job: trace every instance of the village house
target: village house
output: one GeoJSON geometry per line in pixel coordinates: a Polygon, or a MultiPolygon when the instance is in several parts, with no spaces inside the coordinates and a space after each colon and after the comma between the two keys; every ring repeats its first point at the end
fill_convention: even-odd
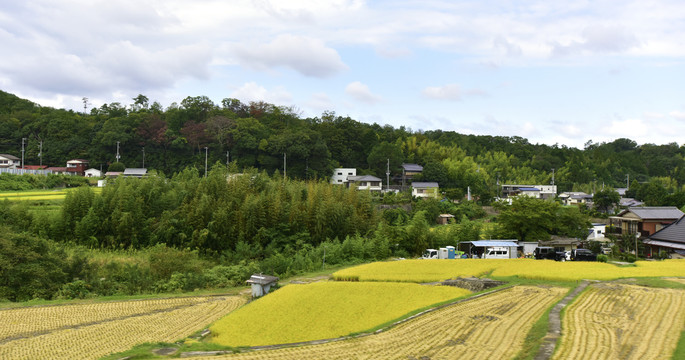
{"type": "Polygon", "coordinates": [[[356,168],[335,168],[332,176],[330,182],[332,184],[340,184],[348,186],[349,182],[348,177],[356,177],[356,168]]]}
{"type": "Polygon", "coordinates": [[[440,197],[439,190],[439,184],[436,182],[414,182],[412,185],[412,196],[417,197],[426,198],[430,197],[438,199],[440,197]]]}
{"type": "Polygon", "coordinates": [[[348,176],[348,180],[349,186],[356,186],[357,189],[360,190],[379,191],[378,192],[382,191],[382,181],[380,178],[370,175],[364,175],[362,176],[348,176]]]}
{"type": "Polygon", "coordinates": [[[562,201],[563,205],[569,206],[572,205],[578,205],[587,204],[592,202],[593,196],[589,194],[582,192],[565,192],[560,194],[559,194],[558,198],[562,201]]]}
{"type": "Polygon", "coordinates": [[[620,212],[617,216],[613,216],[609,218],[611,227],[616,227],[622,235],[636,234],[641,237],[648,237],[672,223],[678,220],[685,214],[676,207],[630,207],[620,212]]]}
{"type": "Polygon", "coordinates": [[[557,193],[557,185],[520,185],[506,184],[501,186],[501,194],[502,198],[506,198],[513,197],[520,195],[524,195],[531,196],[537,198],[543,199],[547,199],[556,197],[557,193]]]}
{"type": "Polygon", "coordinates": [[[85,174],[86,169],[88,168],[89,162],[88,160],[80,159],[73,159],[68,161],[67,162],[67,172],[71,174],[79,175],[80,176],[84,176],[85,174]]]}
{"type": "Polygon", "coordinates": [[[85,177],[89,177],[98,178],[102,177],[102,172],[99,170],[94,168],[90,168],[84,171],[84,173],[85,177]]]}
{"type": "Polygon", "coordinates": [[[17,168],[21,167],[21,159],[12,155],[6,154],[0,154],[0,168],[16,169],[17,168]]]}
{"type": "Polygon", "coordinates": [[[681,218],[669,225],[659,230],[642,241],[646,246],[646,256],[651,257],[658,256],[662,251],[672,258],[685,258],[685,217],[681,217],[681,218]]]}

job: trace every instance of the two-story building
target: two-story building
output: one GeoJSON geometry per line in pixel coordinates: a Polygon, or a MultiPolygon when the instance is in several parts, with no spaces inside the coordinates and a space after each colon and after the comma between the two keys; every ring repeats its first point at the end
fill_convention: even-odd
{"type": "Polygon", "coordinates": [[[356,168],[335,168],[330,180],[330,184],[337,184],[348,185],[349,182],[348,177],[353,177],[357,176],[356,173],[356,168]]]}
{"type": "Polygon", "coordinates": [[[516,196],[520,195],[524,195],[531,196],[542,199],[547,199],[556,197],[557,193],[557,185],[520,185],[506,184],[501,186],[501,194],[502,198],[507,198],[516,196]]]}
{"type": "Polygon", "coordinates": [[[67,172],[82,176],[86,175],[85,174],[86,169],[88,169],[89,162],[88,160],[80,159],[73,159],[68,161],[67,162],[67,172]]]}
{"type": "Polygon", "coordinates": [[[439,184],[436,182],[413,182],[412,185],[412,195],[415,197],[420,197],[424,198],[431,197],[436,199],[440,198],[439,189],[439,184]]]}
{"type": "Polygon", "coordinates": [[[647,237],[653,234],[672,223],[678,220],[685,214],[676,207],[630,207],[620,212],[617,216],[613,216],[609,218],[611,226],[619,228],[621,233],[625,235],[632,234],[637,234],[641,237],[647,237]]]}
{"type": "Polygon", "coordinates": [[[21,159],[12,155],[6,154],[0,154],[0,168],[16,169],[21,167],[21,159]]]}

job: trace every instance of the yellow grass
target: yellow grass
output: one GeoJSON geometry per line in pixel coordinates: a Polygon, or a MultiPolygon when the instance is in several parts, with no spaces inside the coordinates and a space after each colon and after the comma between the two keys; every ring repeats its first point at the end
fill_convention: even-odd
{"type": "Polygon", "coordinates": [[[13,309],[0,311],[0,359],[45,359],[49,358],[70,359],[96,359],[111,353],[124,351],[138,344],[146,342],[168,342],[175,341],[189,335],[221,317],[243,304],[245,300],[239,297],[191,297],[182,298],[135,301],[13,309]]]}
{"type": "Polygon", "coordinates": [[[338,337],[370,329],[403,316],[412,311],[437,303],[467,295],[469,291],[459,288],[443,286],[427,286],[405,283],[362,283],[340,282],[320,282],[304,285],[289,285],[253,302],[230,314],[210,327],[213,342],[229,346],[252,346],[298,342],[338,337]]]}
{"type": "Polygon", "coordinates": [[[562,322],[562,337],[554,357],[556,359],[585,359],[589,358],[602,359],[670,359],[676,347],[679,337],[685,326],[685,291],[681,290],[643,287],[613,284],[594,284],[568,307],[562,322]]]}
{"type": "Polygon", "coordinates": [[[281,360],[320,359],[475,359],[508,359],[516,355],[521,349],[527,333],[544,312],[567,292],[567,288],[521,286],[502,291],[480,298],[449,306],[413,319],[384,332],[368,336],[323,344],[273,350],[266,350],[230,355],[194,358],[194,360],[207,360],[232,358],[245,359],[277,359],[281,360]]]}
{"type": "MultiPolygon", "coordinates": [[[[34,190],[30,191],[8,192],[0,192],[0,200],[7,199],[11,201],[38,200],[61,200],[65,198],[67,193],[76,189],[77,188],[69,188],[71,189],[49,190],[34,190]]],[[[96,194],[100,194],[103,188],[94,187],[90,189],[96,194]]]]}
{"type": "Polygon", "coordinates": [[[334,273],[333,277],[337,280],[370,281],[426,282],[430,282],[439,281],[461,276],[479,276],[490,272],[500,265],[503,260],[485,259],[469,259],[437,260],[407,260],[384,262],[378,262],[367,264],[345,269],[334,273]]]}
{"type": "Polygon", "coordinates": [[[560,281],[576,281],[584,279],[607,280],[630,277],[685,277],[685,260],[643,261],[638,261],[634,267],[620,267],[612,264],[596,262],[558,262],[550,260],[518,259],[457,259],[453,260],[410,260],[387,262],[378,262],[345,269],[332,274],[336,280],[424,282],[440,281],[461,276],[479,276],[491,272],[492,277],[504,277],[517,276],[521,278],[560,281]]]}

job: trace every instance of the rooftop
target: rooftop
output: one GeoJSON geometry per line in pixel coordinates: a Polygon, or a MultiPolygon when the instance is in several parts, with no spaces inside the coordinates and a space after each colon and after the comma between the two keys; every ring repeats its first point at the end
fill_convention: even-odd
{"type": "Polygon", "coordinates": [[[621,212],[618,216],[624,216],[627,212],[631,212],[643,220],[648,219],[680,219],[685,213],[684,213],[676,207],[631,207],[621,212]]]}
{"type": "Polygon", "coordinates": [[[413,188],[439,188],[439,184],[436,182],[413,182],[412,185],[413,188]]]}
{"type": "Polygon", "coordinates": [[[420,172],[424,169],[423,168],[421,165],[415,164],[402,164],[402,166],[405,171],[420,172]]]}

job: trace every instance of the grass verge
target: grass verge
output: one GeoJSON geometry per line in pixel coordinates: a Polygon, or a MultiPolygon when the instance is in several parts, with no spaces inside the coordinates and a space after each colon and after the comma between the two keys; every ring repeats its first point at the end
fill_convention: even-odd
{"type": "Polygon", "coordinates": [[[685,331],[684,329],[681,333],[677,346],[673,354],[672,359],[676,360],[679,359],[685,359],[685,331]]]}

